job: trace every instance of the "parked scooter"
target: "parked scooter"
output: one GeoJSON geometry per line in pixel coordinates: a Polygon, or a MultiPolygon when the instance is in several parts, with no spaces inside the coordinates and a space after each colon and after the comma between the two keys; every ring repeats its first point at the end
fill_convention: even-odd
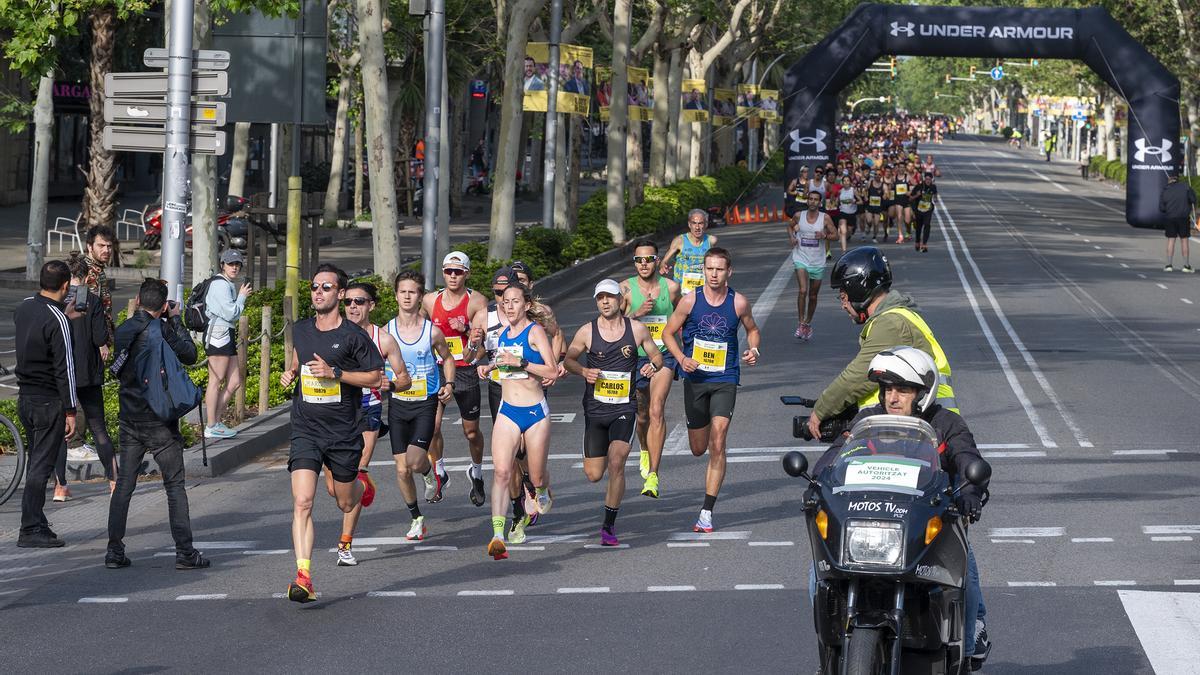
{"type": "MultiPolygon", "coordinates": [[[[230,195],[218,210],[216,235],[218,250],[222,251],[230,246],[230,236],[225,230],[230,220],[236,217],[244,217],[244,212],[249,204],[249,200],[238,196],[230,195]]],[[[143,212],[142,221],[145,228],[140,238],[139,247],[145,249],[155,249],[160,246],[162,235],[162,210],[161,201],[146,206],[143,212]]],[[[185,217],[185,245],[190,247],[192,234],[192,210],[189,202],[189,209],[185,217]]]]}

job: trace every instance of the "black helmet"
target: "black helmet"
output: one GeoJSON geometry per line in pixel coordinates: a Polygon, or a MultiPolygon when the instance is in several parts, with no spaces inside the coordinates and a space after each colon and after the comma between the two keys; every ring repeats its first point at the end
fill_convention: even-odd
{"type": "Polygon", "coordinates": [[[892,281],[891,271],[885,256],[875,247],[859,247],[847,251],[834,265],[831,275],[831,284],[834,289],[845,293],[850,305],[858,314],[857,323],[864,323],[867,318],[866,308],[879,293],[887,292],[890,288],[892,281]]]}

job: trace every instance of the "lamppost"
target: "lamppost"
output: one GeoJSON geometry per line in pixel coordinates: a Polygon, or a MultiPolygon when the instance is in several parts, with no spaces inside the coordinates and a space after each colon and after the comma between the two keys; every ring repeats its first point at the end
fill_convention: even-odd
{"type": "Polygon", "coordinates": [[[851,112],[861,103],[872,101],[880,103],[889,102],[892,97],[885,97],[881,96],[879,97],[867,97],[859,99],[849,104],[851,112]]]}

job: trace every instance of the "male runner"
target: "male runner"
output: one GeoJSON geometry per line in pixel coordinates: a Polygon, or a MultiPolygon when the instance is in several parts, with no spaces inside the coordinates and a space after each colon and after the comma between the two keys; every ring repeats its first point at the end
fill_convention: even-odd
{"type": "MultiPolygon", "coordinates": [[[[479,426],[480,406],[480,382],[470,366],[476,361],[480,353],[487,302],[483,294],[472,294],[466,283],[470,270],[470,258],[462,252],[452,251],[444,257],[442,267],[445,286],[441,291],[427,293],[423,300],[423,312],[443,333],[456,365],[456,380],[454,384],[454,397],[459,409],[463,432],[467,440],[470,454],[472,475],[481,477],[484,442],[479,426]]],[[[431,503],[441,502],[444,487],[450,478],[445,469],[443,457],[444,448],[441,427],[445,405],[440,403],[434,433],[429,450],[430,460],[436,464],[434,489],[426,489],[425,499],[431,503]]],[[[470,496],[472,503],[480,507],[484,502],[483,496],[472,489],[470,496]]]]}
{"type": "Polygon", "coordinates": [[[289,458],[288,466],[294,505],[292,533],[298,573],[288,589],[288,599],[303,603],[315,601],[316,595],[310,575],[310,561],[314,538],[312,511],[318,475],[323,466],[332,474],[331,493],[342,513],[350,513],[359,502],[368,507],[374,496],[374,487],[358,470],[362,455],[364,420],[361,403],[362,387],[380,387],[383,383],[383,360],[367,334],[361,328],[339,315],[338,306],[346,291],[348,280],[345,272],[326,262],[318,267],[310,285],[312,303],[316,316],[298,321],[293,328],[292,367],[281,374],[280,383],[285,388],[296,386],[293,396],[289,458]]]}
{"type": "Polygon", "coordinates": [[[934,209],[938,196],[938,189],[934,181],[934,175],[930,172],[925,172],[922,182],[913,187],[912,198],[916,205],[915,209],[916,229],[913,237],[915,250],[922,252],[928,252],[928,243],[934,209]]]}
{"type": "Polygon", "coordinates": [[[683,294],[689,294],[704,284],[704,256],[717,242],[717,236],[707,234],[708,222],[708,213],[701,209],[692,209],[688,215],[688,231],[675,237],[659,265],[659,274],[664,276],[673,265],[673,278],[681,287],[683,294]]]}
{"type": "MultiPolygon", "coordinates": [[[[637,376],[636,389],[644,393],[637,397],[637,430],[640,448],[640,470],[645,483],[640,494],[655,498],[659,496],[659,470],[665,439],[665,406],[676,372],[677,364],[673,356],[663,351],[662,332],[670,315],[681,296],[681,287],[673,280],[659,275],[658,264],[658,245],[650,239],[644,239],[635,243],[633,258],[636,275],[621,282],[623,308],[626,315],[642,322],[648,329],[663,358],[664,367],[648,378],[637,376]]],[[[645,350],[639,347],[639,372],[648,360],[645,350]]]]}
{"type": "Polygon", "coordinates": [[[565,366],[568,371],[584,378],[583,408],[585,413],[584,454],[584,472],[589,481],[598,482],[608,470],[608,482],[604,504],[604,518],[600,534],[601,546],[617,546],[619,542],[614,530],[616,517],[625,491],[625,465],[636,426],[638,403],[634,380],[638,374],[651,379],[662,366],[662,358],[647,326],[620,314],[623,295],[617,282],[606,278],[597,284],[593,291],[600,317],[578,329],[567,351],[565,366]],[[639,367],[638,349],[647,355],[649,362],[639,367]],[[586,363],[579,362],[586,353],[586,363]]]}
{"type": "Polygon", "coordinates": [[[755,365],[759,356],[760,332],[752,316],[749,300],[727,285],[733,270],[729,252],[722,248],[709,249],[704,259],[705,284],[702,292],[690,294],[681,299],[668,321],[663,333],[663,341],[684,372],[684,401],[690,448],[694,456],[702,456],[707,450],[709,458],[706,474],[704,502],[693,531],[709,533],[713,531],[712,513],[725,473],[728,430],[735,406],[737,385],[740,379],[738,355],[738,326],[745,326],[748,348],[740,357],[749,365],[755,365]],[[683,345],[674,335],[683,330],[683,345]]]}
{"type": "Polygon", "coordinates": [[[387,323],[386,332],[397,344],[401,363],[411,377],[411,386],[393,386],[388,413],[391,446],[400,490],[412,519],[406,538],[410,540],[422,540],[428,533],[419,506],[412,472],[423,473],[427,489],[434,483],[428,453],[440,407],[449,402],[455,391],[456,367],[454,358],[442,332],[420,313],[425,279],[420,273],[405,270],[396,276],[394,287],[398,310],[396,317],[387,323]]]}
{"type": "MultiPolygon", "coordinates": [[[[369,336],[374,346],[383,358],[387,382],[380,388],[362,388],[362,406],[365,422],[362,457],[359,463],[360,479],[374,487],[374,483],[368,474],[370,461],[382,426],[382,392],[387,390],[392,383],[401,388],[408,388],[409,378],[395,341],[387,332],[371,323],[370,314],[376,305],[377,291],[373,284],[362,282],[352,282],[348,286],[342,300],[346,319],[363,329],[369,336]]],[[[352,551],[353,536],[364,505],[359,504],[343,516],[343,526],[337,549],[337,565],[342,566],[355,566],[357,562],[352,551]]],[[[331,474],[326,472],[326,488],[332,492],[333,482],[331,474]]]]}

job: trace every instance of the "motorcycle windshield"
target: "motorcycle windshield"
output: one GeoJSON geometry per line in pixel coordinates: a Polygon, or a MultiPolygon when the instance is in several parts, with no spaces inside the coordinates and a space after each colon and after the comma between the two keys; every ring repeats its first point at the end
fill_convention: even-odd
{"type": "Polygon", "coordinates": [[[934,432],[930,425],[924,421],[913,417],[886,415],[866,417],[855,424],[838,457],[830,468],[825,481],[834,493],[865,491],[882,491],[918,496],[923,494],[941,470],[934,432]]]}

